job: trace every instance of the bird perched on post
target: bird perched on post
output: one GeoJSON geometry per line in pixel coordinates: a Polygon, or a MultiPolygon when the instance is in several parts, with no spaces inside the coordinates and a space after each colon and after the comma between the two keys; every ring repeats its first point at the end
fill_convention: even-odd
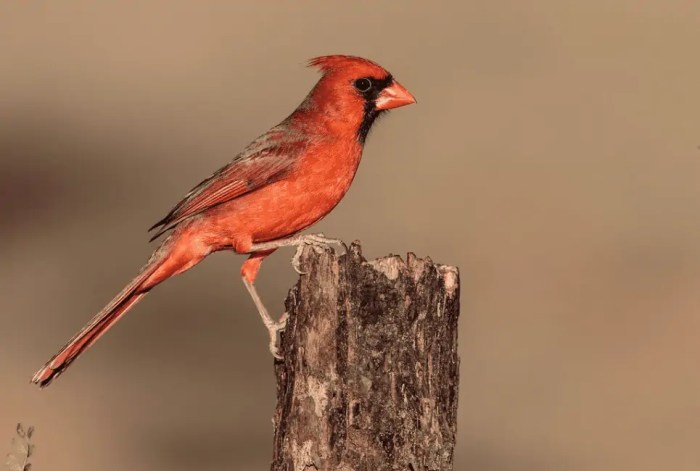
{"type": "Polygon", "coordinates": [[[374,62],[359,57],[332,55],[312,59],[308,64],[321,70],[322,77],[295,111],[279,124],[255,140],[231,161],[195,187],[162,219],[149,230],[156,230],[153,239],[170,232],[137,276],[51,359],[34,375],[32,382],[44,387],[59,375],[156,285],[191,268],[212,252],[226,250],[250,255],[241,268],[242,278],[270,335],[270,350],[275,357],[280,358],[276,345],[277,333],[285,327],[286,313],[277,322],[271,318],[256,291],[254,282],[263,259],[280,247],[297,246],[293,264],[298,271],[298,256],[303,245],[327,245],[340,242],[320,234],[298,235],[304,230],[328,214],[339,202],[347,191],[355,175],[367,136],[376,118],[387,110],[414,103],[414,97],[383,68],[374,62]]]}

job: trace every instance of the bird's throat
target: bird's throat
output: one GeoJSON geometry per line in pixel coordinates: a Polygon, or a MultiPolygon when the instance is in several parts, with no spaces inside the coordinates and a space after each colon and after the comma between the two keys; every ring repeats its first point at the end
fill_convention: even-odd
{"type": "Polygon", "coordinates": [[[377,110],[373,101],[365,103],[363,117],[357,132],[357,138],[360,144],[364,146],[365,142],[373,124],[384,112],[384,110],[377,110]]]}

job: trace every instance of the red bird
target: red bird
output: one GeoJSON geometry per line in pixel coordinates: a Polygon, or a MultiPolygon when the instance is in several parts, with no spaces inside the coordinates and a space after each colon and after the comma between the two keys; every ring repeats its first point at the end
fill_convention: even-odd
{"type": "Polygon", "coordinates": [[[286,313],[276,322],[269,316],[253,284],[263,259],[282,246],[298,246],[293,262],[297,271],[300,249],[305,245],[326,245],[340,242],[320,235],[296,235],[329,213],[345,195],[356,173],[367,136],[375,119],[386,110],[414,103],[414,97],[383,68],[374,62],[359,57],[332,55],[312,59],[308,65],[320,68],[322,77],[297,109],[282,122],[255,140],[230,162],[194,188],[161,220],[150,229],[158,229],[152,240],[167,232],[172,231],[135,278],[49,361],[33,377],[32,382],[44,387],[59,375],[156,285],[191,268],[212,252],[227,250],[250,255],[241,268],[242,279],[251,296],[270,335],[270,350],[277,359],[276,334],[285,327],[286,313]]]}

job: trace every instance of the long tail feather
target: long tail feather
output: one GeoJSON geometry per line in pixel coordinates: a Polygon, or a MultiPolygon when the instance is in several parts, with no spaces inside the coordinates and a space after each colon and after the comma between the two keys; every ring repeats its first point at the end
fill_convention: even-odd
{"type": "Polygon", "coordinates": [[[161,250],[158,250],[154,256],[134,280],[133,280],[56,354],[33,376],[31,382],[37,384],[42,388],[47,386],[67,368],[77,357],[91,346],[98,339],[142,298],[147,294],[148,290],[143,290],[143,284],[163,262],[165,257],[161,250]]]}

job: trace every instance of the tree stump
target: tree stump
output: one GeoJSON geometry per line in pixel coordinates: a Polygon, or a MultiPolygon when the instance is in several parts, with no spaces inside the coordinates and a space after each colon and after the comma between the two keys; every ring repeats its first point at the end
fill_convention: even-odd
{"type": "Polygon", "coordinates": [[[353,243],[342,256],[330,250],[305,249],[300,260],[304,273],[289,293],[286,303],[289,320],[281,342],[284,359],[276,362],[277,406],[274,422],[274,442],[273,471],[451,471],[455,444],[459,367],[457,340],[459,305],[459,274],[455,267],[439,265],[409,253],[405,262],[397,255],[370,261],[364,260],[358,243],[353,243]]]}

